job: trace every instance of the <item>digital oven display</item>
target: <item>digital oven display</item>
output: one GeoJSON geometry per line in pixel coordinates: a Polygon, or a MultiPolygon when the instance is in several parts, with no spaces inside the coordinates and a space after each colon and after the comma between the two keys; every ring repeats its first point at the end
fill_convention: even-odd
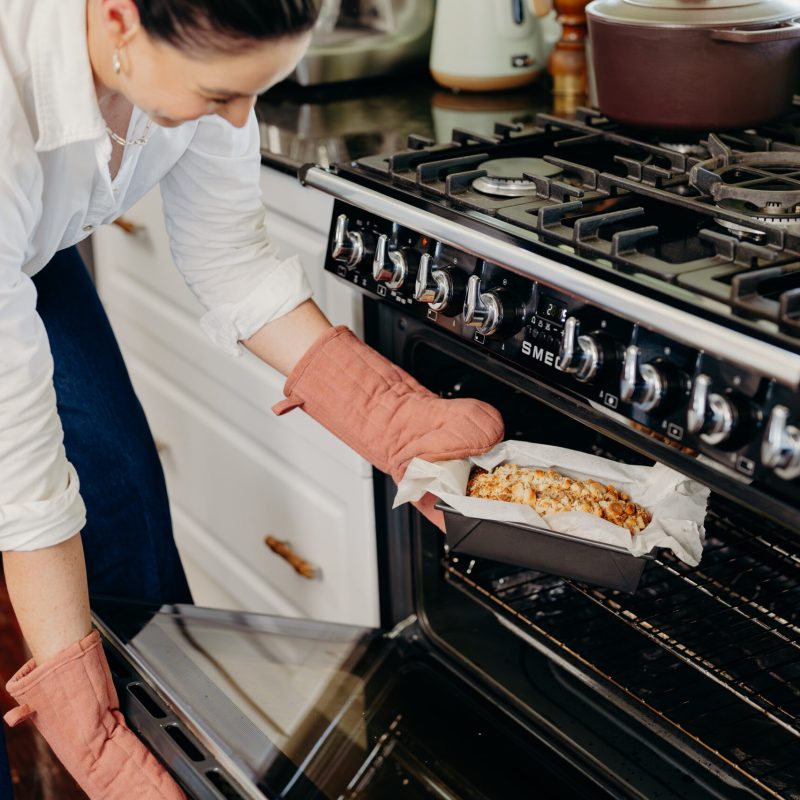
{"type": "Polygon", "coordinates": [[[560,325],[564,325],[568,311],[567,305],[548,296],[543,294],[540,298],[537,311],[538,316],[560,325]]]}

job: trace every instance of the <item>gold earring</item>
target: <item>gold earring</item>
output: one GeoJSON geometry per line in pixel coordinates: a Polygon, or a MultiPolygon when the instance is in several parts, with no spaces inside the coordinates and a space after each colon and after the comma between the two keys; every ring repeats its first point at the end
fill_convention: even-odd
{"type": "Polygon", "coordinates": [[[122,67],[121,62],[120,52],[119,48],[115,48],[113,52],[112,59],[112,67],[115,74],[119,75],[122,67]]]}

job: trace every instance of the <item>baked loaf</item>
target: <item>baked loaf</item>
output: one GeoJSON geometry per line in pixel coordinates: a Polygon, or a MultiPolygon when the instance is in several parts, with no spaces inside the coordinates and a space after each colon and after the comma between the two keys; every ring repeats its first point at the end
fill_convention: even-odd
{"type": "Polygon", "coordinates": [[[477,468],[473,469],[467,487],[468,496],[530,505],[541,516],[560,512],[579,511],[592,514],[629,530],[632,535],[642,532],[652,519],[652,515],[643,507],[631,501],[630,497],[611,485],[605,485],[593,480],[576,480],[565,476],[554,470],[546,470],[523,467],[513,464],[503,464],[496,467],[490,472],[477,468]]]}

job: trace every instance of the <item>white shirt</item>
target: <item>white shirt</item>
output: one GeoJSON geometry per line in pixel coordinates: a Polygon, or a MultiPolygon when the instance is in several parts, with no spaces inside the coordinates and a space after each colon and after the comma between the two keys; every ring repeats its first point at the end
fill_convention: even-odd
{"type": "MultiPolygon", "coordinates": [[[[212,115],[170,130],[153,125],[146,146],[127,146],[116,178],[112,182],[108,168],[112,147],[97,103],[86,43],[86,0],[4,0],[0,24],[0,250],[0,550],[35,550],[56,544],[79,532],[86,522],[76,472],[66,459],[52,380],[53,363],[44,326],[36,311],[36,290],[30,278],[45,266],[57,251],[77,243],[99,225],[111,222],[160,182],[173,259],[207,312],[200,322],[212,340],[232,355],[240,351],[239,341],[252,335],[264,324],[292,310],[312,294],[297,257],[281,260],[266,236],[259,182],[259,134],[255,116],[240,130],[212,115]]],[[[134,109],[126,139],[141,137],[148,122],[142,111],[134,109]]]]}

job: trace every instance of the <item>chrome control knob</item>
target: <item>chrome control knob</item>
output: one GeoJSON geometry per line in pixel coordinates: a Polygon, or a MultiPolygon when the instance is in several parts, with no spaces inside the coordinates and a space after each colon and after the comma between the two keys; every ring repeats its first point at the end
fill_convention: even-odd
{"type": "Polygon", "coordinates": [[[351,271],[362,260],[365,250],[364,239],[362,233],[348,231],[348,217],[344,214],[340,214],[337,219],[331,253],[333,259],[343,264],[351,271]]]}
{"type": "Polygon", "coordinates": [[[668,362],[664,361],[655,361],[642,364],[640,347],[632,345],[626,349],[623,364],[623,372],[620,385],[620,396],[623,401],[636,405],[643,411],[648,412],[657,410],[665,412],[674,406],[679,397],[686,392],[688,385],[688,377],[668,362]]]}
{"type": "Polygon", "coordinates": [[[463,305],[466,292],[466,287],[463,274],[460,270],[433,268],[433,257],[425,253],[421,258],[416,278],[413,296],[415,300],[428,303],[431,309],[438,312],[444,312],[450,316],[457,314],[463,305]]]}
{"type": "Polygon", "coordinates": [[[580,335],[580,323],[578,319],[570,316],[566,321],[556,365],[559,370],[573,375],[580,382],[590,382],[606,367],[611,363],[618,361],[619,353],[618,348],[610,338],[600,333],[596,333],[585,335],[580,335]]]}
{"type": "Polygon", "coordinates": [[[487,336],[496,335],[511,335],[521,327],[524,316],[524,304],[516,303],[511,293],[506,289],[502,288],[481,292],[480,276],[474,275],[468,279],[463,309],[463,318],[466,325],[476,328],[478,333],[487,336]]]}
{"type": "Polygon", "coordinates": [[[480,293],[480,276],[472,275],[467,282],[467,291],[463,311],[464,324],[476,328],[478,333],[485,335],[490,335],[498,330],[503,320],[503,311],[502,306],[495,292],[480,293]]]}
{"type": "Polygon", "coordinates": [[[420,302],[433,303],[440,303],[446,296],[446,283],[442,280],[444,276],[443,271],[432,268],[432,257],[426,253],[421,258],[413,292],[414,299],[420,302]]]}
{"type": "Polygon", "coordinates": [[[771,411],[762,442],[761,453],[761,459],[764,466],[772,469],[781,479],[792,480],[800,475],[800,430],[789,423],[790,411],[784,406],[776,404],[771,411]]]}
{"type": "Polygon", "coordinates": [[[404,284],[409,272],[409,266],[404,253],[400,250],[389,250],[389,237],[385,234],[381,234],[377,241],[373,263],[373,278],[379,282],[385,282],[388,289],[398,289],[404,284]]]}
{"type": "Polygon", "coordinates": [[[702,374],[697,376],[694,382],[687,412],[687,430],[693,434],[699,434],[701,439],[712,445],[716,445],[730,438],[736,427],[739,416],[739,411],[732,400],[721,395],[710,391],[712,383],[711,379],[708,375],[702,374]]]}

